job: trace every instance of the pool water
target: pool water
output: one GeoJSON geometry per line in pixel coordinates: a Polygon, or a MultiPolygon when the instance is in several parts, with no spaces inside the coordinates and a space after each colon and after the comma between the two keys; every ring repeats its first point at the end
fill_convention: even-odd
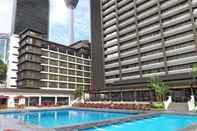
{"type": "Polygon", "coordinates": [[[138,113],[125,113],[107,112],[93,111],[85,110],[67,109],[62,109],[64,110],[40,111],[35,111],[23,113],[11,112],[13,113],[4,113],[0,114],[1,115],[2,115],[9,118],[13,118],[24,121],[31,124],[37,125],[48,128],[53,128],[66,126],[79,124],[93,122],[110,119],[126,117],[130,115],[134,115],[138,113]]]}
{"type": "Polygon", "coordinates": [[[188,126],[193,123],[197,122],[197,116],[191,116],[173,115],[162,115],[157,117],[146,119],[140,120],[132,122],[128,122],[119,124],[109,125],[111,126],[99,127],[95,127],[97,128],[82,130],[85,131],[121,131],[125,130],[126,131],[177,131],[177,130],[188,126]]]}

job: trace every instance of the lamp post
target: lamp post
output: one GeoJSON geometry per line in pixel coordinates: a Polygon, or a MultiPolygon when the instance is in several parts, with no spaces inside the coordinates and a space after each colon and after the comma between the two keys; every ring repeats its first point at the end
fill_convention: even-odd
{"type": "Polygon", "coordinates": [[[79,1],[80,0],[64,0],[65,3],[67,8],[68,8],[69,12],[69,35],[70,43],[73,43],[75,38],[74,35],[74,9],[76,8],[79,1]]]}

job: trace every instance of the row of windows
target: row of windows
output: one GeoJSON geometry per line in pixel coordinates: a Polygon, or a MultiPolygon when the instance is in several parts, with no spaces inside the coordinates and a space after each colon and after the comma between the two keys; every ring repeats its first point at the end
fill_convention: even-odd
{"type": "Polygon", "coordinates": [[[42,81],[41,84],[42,82],[41,87],[48,88],[46,87],[53,88],[59,88],[57,87],[62,88],[66,88],[70,89],[83,88],[85,89],[90,88],[90,85],[75,84],[69,83],[64,83],[50,82],[42,81]]]}

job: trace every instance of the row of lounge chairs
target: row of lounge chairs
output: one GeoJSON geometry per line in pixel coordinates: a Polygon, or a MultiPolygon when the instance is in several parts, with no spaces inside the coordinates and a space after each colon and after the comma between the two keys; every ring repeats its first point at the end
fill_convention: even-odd
{"type": "Polygon", "coordinates": [[[151,104],[134,104],[118,103],[79,103],[73,106],[88,108],[100,108],[115,109],[119,109],[134,110],[150,110],[151,108],[151,104]]]}

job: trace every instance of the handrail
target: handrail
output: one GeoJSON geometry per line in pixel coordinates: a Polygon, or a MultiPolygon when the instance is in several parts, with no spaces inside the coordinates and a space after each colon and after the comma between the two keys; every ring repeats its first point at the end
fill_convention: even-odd
{"type": "Polygon", "coordinates": [[[164,101],[164,106],[165,110],[167,110],[170,104],[171,102],[172,104],[172,97],[170,96],[168,96],[168,100],[166,101],[164,101]]]}
{"type": "Polygon", "coordinates": [[[192,95],[190,100],[188,102],[188,107],[189,111],[191,111],[195,110],[195,99],[194,95],[192,95]]]}

